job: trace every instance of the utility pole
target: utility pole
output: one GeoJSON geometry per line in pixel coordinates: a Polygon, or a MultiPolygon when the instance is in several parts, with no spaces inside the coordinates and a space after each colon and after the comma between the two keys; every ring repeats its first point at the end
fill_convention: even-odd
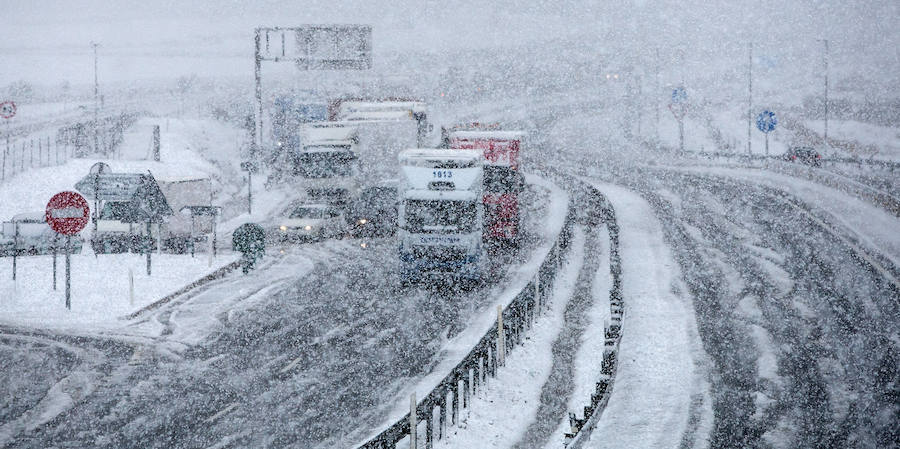
{"type": "Polygon", "coordinates": [[[95,153],[99,151],[99,93],[98,70],[98,56],[97,49],[100,43],[91,42],[91,46],[93,47],[94,63],[94,94],[95,98],[94,119],[94,129],[93,144],[95,153]]]}
{"type": "Polygon", "coordinates": [[[748,157],[752,157],[751,131],[752,125],[751,126],[752,116],[752,46],[752,41],[748,45],[748,115],[747,119],[748,127],[748,157]]]}
{"type": "Polygon", "coordinates": [[[262,60],[261,51],[261,29],[257,28],[255,32],[255,95],[258,107],[255,128],[256,138],[252,145],[250,159],[255,160],[258,152],[262,147],[262,128],[263,110],[261,80],[261,64],[262,60]]]}

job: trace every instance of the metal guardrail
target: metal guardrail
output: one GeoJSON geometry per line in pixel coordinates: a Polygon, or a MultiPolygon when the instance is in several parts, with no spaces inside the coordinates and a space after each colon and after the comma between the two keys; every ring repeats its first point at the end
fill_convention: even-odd
{"type": "Polygon", "coordinates": [[[449,424],[456,424],[459,419],[459,410],[470,406],[470,396],[483,387],[490,377],[495,377],[498,367],[502,366],[504,357],[507,352],[523,342],[525,333],[538,314],[548,308],[545,298],[561,264],[563,253],[569,246],[577,213],[574,200],[570,197],[563,227],[554,244],[541,265],[535,278],[522,289],[500,314],[500,318],[484,335],[472,349],[441,381],[435,388],[416,404],[414,420],[409,413],[363,444],[360,449],[395,448],[397,443],[411,434],[415,437],[417,432],[410,423],[425,422],[425,448],[431,448],[435,437],[442,438],[446,432],[448,414],[451,420],[449,424]],[[439,418],[434,418],[434,409],[439,408],[439,418]]]}

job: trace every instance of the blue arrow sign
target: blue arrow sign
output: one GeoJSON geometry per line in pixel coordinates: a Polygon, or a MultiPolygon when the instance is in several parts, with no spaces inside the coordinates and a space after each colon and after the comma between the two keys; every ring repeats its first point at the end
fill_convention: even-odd
{"type": "Polygon", "coordinates": [[[756,121],[757,127],[761,132],[768,133],[775,130],[777,123],[777,119],[775,113],[767,110],[765,110],[759,114],[756,121]]]}
{"type": "Polygon", "coordinates": [[[687,99],[687,93],[684,87],[678,87],[672,91],[672,104],[679,104],[685,102],[687,99]]]}

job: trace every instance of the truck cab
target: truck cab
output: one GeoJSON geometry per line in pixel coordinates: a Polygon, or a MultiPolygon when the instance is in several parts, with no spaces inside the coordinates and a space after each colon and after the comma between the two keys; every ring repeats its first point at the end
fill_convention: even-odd
{"type": "Polygon", "coordinates": [[[516,246],[519,238],[520,218],[519,194],[524,190],[524,178],[519,170],[519,162],[520,152],[525,140],[525,133],[520,131],[501,130],[498,125],[485,125],[476,123],[469,125],[464,125],[445,131],[447,146],[452,149],[480,151],[484,158],[484,192],[483,201],[486,212],[484,227],[485,241],[494,246],[516,246]]]}
{"type": "Polygon", "coordinates": [[[292,154],[292,173],[310,200],[340,206],[348,205],[359,193],[358,145],[355,135],[355,129],[350,127],[327,128],[307,127],[305,131],[301,149],[292,154]]]}
{"type": "Polygon", "coordinates": [[[439,149],[413,149],[401,152],[398,156],[402,174],[398,222],[400,270],[401,282],[405,284],[418,282],[426,276],[437,275],[472,281],[481,280],[487,263],[482,238],[482,224],[484,219],[483,194],[483,164],[480,152],[439,149]]]}

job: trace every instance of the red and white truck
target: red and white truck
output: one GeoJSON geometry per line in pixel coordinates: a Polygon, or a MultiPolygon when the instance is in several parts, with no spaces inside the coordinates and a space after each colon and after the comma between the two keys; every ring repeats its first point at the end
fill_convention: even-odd
{"type": "Polygon", "coordinates": [[[464,149],[481,151],[484,157],[484,184],[483,201],[485,212],[484,241],[497,245],[516,246],[518,242],[520,226],[520,211],[519,198],[524,186],[524,179],[519,169],[520,155],[526,136],[523,131],[502,130],[496,125],[488,125],[476,123],[452,128],[446,132],[446,144],[451,149],[464,149]]]}

